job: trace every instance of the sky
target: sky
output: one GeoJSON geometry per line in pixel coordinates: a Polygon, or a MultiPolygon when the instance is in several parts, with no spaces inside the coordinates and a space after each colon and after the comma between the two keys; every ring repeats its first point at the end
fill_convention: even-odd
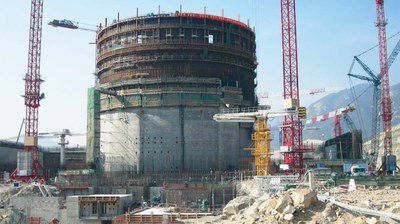
{"type": "MultiPolygon", "coordinates": [[[[95,33],[86,31],[55,28],[46,24],[53,19],[66,19],[83,23],[97,25],[104,22],[105,17],[110,21],[116,18],[119,11],[121,19],[132,17],[136,14],[136,8],[139,8],[139,14],[156,13],[159,5],[162,12],[176,12],[182,4],[182,11],[186,12],[203,13],[205,5],[207,14],[221,15],[223,8],[225,16],[245,22],[249,19],[251,27],[255,27],[257,47],[258,75],[257,79],[259,92],[279,93],[283,92],[280,7],[280,0],[202,0],[194,1],[164,0],[142,1],[134,0],[67,0],[44,0],[41,66],[41,73],[45,80],[41,87],[41,91],[46,97],[41,102],[39,113],[39,132],[58,132],[67,127],[72,133],[86,133],[87,89],[94,85],[95,58],[95,33]]],[[[354,56],[377,44],[377,30],[374,25],[376,20],[374,0],[296,0],[298,49],[299,87],[301,91],[313,89],[334,87],[349,88],[348,72],[354,56]]],[[[24,89],[23,74],[27,72],[30,5],[28,0],[9,1],[0,8],[1,45],[0,50],[0,98],[1,102],[0,119],[0,139],[7,138],[18,135],[21,122],[25,115],[25,108],[22,96],[24,89]]],[[[400,31],[400,0],[386,0],[385,5],[387,24],[387,37],[400,31]]],[[[375,71],[379,71],[378,50],[375,48],[360,58],[375,71]]],[[[390,85],[400,82],[400,64],[397,59],[389,72],[390,85]]],[[[261,104],[271,104],[276,111],[282,107],[282,100],[278,97],[262,100],[261,104]]],[[[306,106],[325,94],[312,95],[300,95],[302,105],[306,106]]],[[[387,42],[389,54],[400,37],[399,34],[387,42]]],[[[360,68],[355,67],[354,73],[363,74],[360,68]]],[[[353,80],[354,85],[362,81],[353,80]]]]}

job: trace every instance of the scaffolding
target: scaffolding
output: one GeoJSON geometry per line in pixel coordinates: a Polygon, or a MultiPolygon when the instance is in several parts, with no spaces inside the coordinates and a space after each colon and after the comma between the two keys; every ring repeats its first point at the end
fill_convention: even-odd
{"type": "MultiPolygon", "coordinates": [[[[216,78],[221,81],[222,86],[232,86],[241,87],[244,99],[248,101],[254,101],[254,79],[256,75],[254,71],[257,65],[255,50],[255,33],[246,25],[238,21],[227,18],[204,14],[183,13],[167,14],[163,13],[149,16],[138,16],[123,20],[118,20],[114,23],[101,29],[97,35],[97,55],[96,59],[97,69],[96,74],[101,84],[106,86],[109,82],[117,82],[123,80],[138,80],[142,77],[142,81],[157,78],[191,77],[202,78],[216,78]]],[[[159,86],[145,85],[143,89],[152,89],[159,86]]],[[[185,94],[190,94],[190,90],[184,88],[185,94]]],[[[136,89],[131,86],[124,89],[136,89]]],[[[146,84],[141,81],[141,85],[146,84]]]]}

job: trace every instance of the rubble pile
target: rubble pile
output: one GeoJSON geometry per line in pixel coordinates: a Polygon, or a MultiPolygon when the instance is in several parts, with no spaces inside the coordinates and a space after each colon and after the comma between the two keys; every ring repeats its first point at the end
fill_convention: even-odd
{"type": "MultiPolygon", "coordinates": [[[[252,181],[247,181],[239,184],[237,188],[238,196],[229,202],[223,210],[222,215],[213,219],[205,218],[198,220],[198,223],[220,223],[224,224],[233,223],[241,223],[245,224],[256,223],[265,223],[278,224],[285,223],[336,224],[345,224],[349,223],[360,224],[374,224],[399,223],[397,221],[387,218],[372,217],[354,213],[329,202],[323,201],[319,201],[317,197],[317,192],[307,189],[293,189],[280,193],[263,193],[256,187],[258,182],[252,181]]],[[[374,202],[369,202],[370,208],[376,208],[386,203],[385,211],[400,214],[400,193],[390,192],[387,190],[372,189],[369,191],[360,191],[336,193],[335,196],[340,195],[346,202],[355,206],[361,206],[364,202],[364,208],[368,207],[365,203],[368,198],[372,201],[377,200],[377,207],[374,202]]],[[[326,194],[332,194],[327,192],[326,194]]]]}
{"type": "Polygon", "coordinates": [[[22,223],[26,220],[26,216],[25,215],[22,211],[18,209],[13,207],[14,206],[9,206],[5,212],[3,213],[5,214],[0,214],[0,224],[9,224],[22,223]]]}
{"type": "MultiPolygon", "coordinates": [[[[21,223],[25,223],[26,217],[24,211],[16,208],[10,204],[10,199],[13,197],[26,197],[37,196],[41,197],[42,195],[38,184],[34,183],[22,183],[20,187],[14,187],[9,184],[0,186],[0,224],[8,224],[21,223]]],[[[48,192],[53,196],[57,195],[57,188],[54,186],[46,185],[47,190],[46,193],[48,192]]]]}
{"type": "Polygon", "coordinates": [[[318,224],[341,223],[369,224],[388,223],[397,223],[393,220],[380,220],[376,218],[363,216],[359,214],[354,214],[335,205],[330,203],[318,201],[317,193],[308,189],[292,189],[280,194],[265,194],[258,198],[254,198],[247,195],[238,197],[229,202],[224,209],[222,215],[219,220],[215,220],[215,223],[288,223],[312,223],[318,224]]]}
{"type": "Polygon", "coordinates": [[[281,223],[285,221],[289,222],[291,221],[295,221],[298,216],[311,206],[315,205],[318,201],[316,192],[305,189],[298,190],[293,190],[280,194],[265,194],[257,198],[252,198],[248,196],[242,196],[236,198],[227,204],[220,219],[226,220],[226,223],[233,222],[238,223],[281,223]]]}
{"type": "Polygon", "coordinates": [[[19,189],[14,188],[10,186],[5,185],[1,185],[3,186],[0,186],[0,204],[4,205],[8,204],[11,197],[16,194],[19,190],[19,189]]]}

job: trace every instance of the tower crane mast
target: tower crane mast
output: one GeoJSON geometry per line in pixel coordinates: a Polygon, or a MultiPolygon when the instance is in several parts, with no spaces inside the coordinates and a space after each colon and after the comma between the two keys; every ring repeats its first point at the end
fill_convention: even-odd
{"type": "Polygon", "coordinates": [[[29,39],[28,62],[27,72],[24,79],[25,81],[25,96],[24,94],[26,108],[24,145],[26,156],[24,159],[28,160],[26,164],[33,156],[32,167],[28,167],[28,169],[32,169],[32,173],[21,173],[19,167],[11,174],[11,178],[17,180],[26,180],[43,177],[38,171],[42,170],[43,175],[48,176],[44,168],[40,163],[38,157],[38,113],[41,99],[44,98],[44,94],[40,94],[40,85],[42,81],[40,74],[41,41],[42,33],[43,1],[44,0],[32,0],[31,3],[30,26],[29,39]]]}
{"type": "Polygon", "coordinates": [[[382,100],[381,104],[383,128],[384,135],[383,139],[384,143],[384,155],[381,167],[378,169],[385,173],[393,171],[396,167],[396,159],[392,152],[392,137],[391,128],[392,112],[391,107],[390,88],[389,84],[388,63],[387,51],[386,32],[386,23],[384,8],[384,0],[376,0],[376,9],[377,19],[376,24],[378,31],[379,54],[380,68],[381,92],[381,96],[382,100]]]}
{"type": "Polygon", "coordinates": [[[269,169],[270,145],[271,138],[267,124],[268,117],[269,118],[293,115],[298,113],[298,110],[273,111],[268,111],[270,108],[270,106],[260,106],[256,108],[245,108],[241,109],[235,108],[223,110],[222,112],[214,115],[213,119],[218,122],[232,122],[255,123],[256,127],[255,133],[252,134],[252,139],[254,142],[254,148],[246,148],[251,151],[255,158],[255,164],[256,168],[257,176],[266,176],[270,174],[269,169]]]}
{"type": "MultiPolygon", "coordinates": [[[[284,103],[285,109],[294,107],[298,108],[300,104],[299,99],[298,72],[297,42],[296,19],[295,0],[281,0],[281,20],[282,42],[283,69],[284,103]]],[[[299,117],[296,115],[289,115],[284,118],[282,133],[282,143],[284,148],[283,157],[284,157],[283,162],[289,165],[289,169],[297,173],[301,174],[303,170],[303,158],[302,135],[302,125],[299,117]]]]}

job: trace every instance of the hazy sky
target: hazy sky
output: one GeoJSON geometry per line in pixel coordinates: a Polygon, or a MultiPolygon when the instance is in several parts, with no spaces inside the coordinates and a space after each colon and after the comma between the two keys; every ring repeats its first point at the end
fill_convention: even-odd
{"type": "MultiPolygon", "coordinates": [[[[258,91],[282,92],[282,62],[280,12],[280,0],[235,0],[201,1],[155,0],[151,1],[123,0],[67,0],[44,0],[43,34],[42,41],[41,73],[47,81],[41,85],[41,91],[46,95],[39,110],[39,132],[60,131],[67,128],[76,133],[86,133],[86,116],[87,88],[94,84],[95,58],[95,46],[88,43],[95,41],[95,33],[91,32],[51,27],[46,23],[53,19],[67,19],[89,24],[102,24],[106,16],[109,22],[116,18],[118,11],[121,19],[134,16],[138,7],[139,14],[156,13],[160,4],[162,12],[175,12],[182,5],[183,11],[202,13],[205,5],[208,14],[221,15],[222,8],[226,17],[237,19],[240,13],[240,20],[246,22],[249,18],[251,26],[255,26],[256,32],[258,65],[258,91]]],[[[377,31],[374,24],[376,20],[374,0],[296,0],[300,90],[335,86],[349,88],[349,81],[346,75],[354,56],[377,44],[377,31]]],[[[1,108],[0,117],[0,139],[18,135],[20,124],[25,115],[25,107],[21,95],[24,90],[23,74],[27,72],[27,62],[30,10],[30,1],[25,0],[9,1],[0,8],[0,25],[1,29],[0,42],[0,72],[1,76],[0,89],[1,108]]],[[[386,0],[387,35],[390,36],[400,31],[400,0],[386,0]]],[[[378,52],[376,49],[361,57],[374,71],[379,71],[378,52]]],[[[391,84],[399,83],[400,79],[400,64],[397,60],[389,72],[391,84]]],[[[399,35],[388,42],[388,52],[390,53],[395,43],[400,39],[399,35]]],[[[278,99],[261,101],[265,104],[271,104],[279,109],[278,99]]],[[[305,96],[300,99],[306,105],[316,98],[305,96]]]]}

